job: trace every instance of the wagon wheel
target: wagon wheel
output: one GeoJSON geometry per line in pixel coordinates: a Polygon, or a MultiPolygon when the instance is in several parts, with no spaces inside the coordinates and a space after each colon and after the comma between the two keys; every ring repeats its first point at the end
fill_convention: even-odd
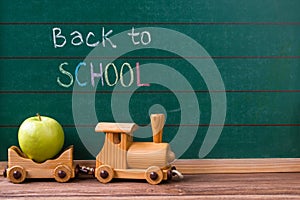
{"type": "Polygon", "coordinates": [[[26,172],[24,168],[20,166],[14,166],[10,168],[7,171],[7,177],[11,182],[16,183],[20,183],[24,181],[26,177],[26,172]]]}
{"type": "Polygon", "coordinates": [[[71,177],[71,173],[72,173],[69,167],[65,165],[58,165],[54,170],[54,171],[53,175],[55,180],[58,182],[65,182],[69,181],[69,180],[71,177]]]}
{"type": "Polygon", "coordinates": [[[163,180],[163,173],[161,169],[158,167],[156,166],[152,166],[148,168],[145,173],[145,179],[146,179],[148,183],[153,185],[158,184],[163,180]]]}
{"type": "Polygon", "coordinates": [[[112,168],[108,165],[100,165],[102,166],[97,167],[95,171],[95,175],[99,182],[103,183],[107,183],[111,181],[112,180],[114,176],[114,172],[112,168]]]}

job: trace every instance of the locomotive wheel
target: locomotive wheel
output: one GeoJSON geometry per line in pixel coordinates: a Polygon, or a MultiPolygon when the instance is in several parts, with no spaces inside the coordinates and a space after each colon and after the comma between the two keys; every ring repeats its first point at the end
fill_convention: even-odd
{"type": "Polygon", "coordinates": [[[58,165],[54,170],[54,175],[53,173],[54,178],[57,182],[61,182],[61,183],[69,181],[71,177],[71,171],[69,167],[65,165],[58,165]]]}
{"type": "Polygon", "coordinates": [[[111,181],[112,180],[114,176],[114,172],[112,168],[108,165],[102,165],[97,168],[96,167],[95,174],[95,175],[99,182],[103,183],[107,183],[111,181]]]}
{"type": "Polygon", "coordinates": [[[20,166],[13,166],[13,167],[7,170],[7,176],[10,181],[14,183],[20,183],[24,181],[26,177],[26,172],[24,168],[20,166]]]}
{"type": "Polygon", "coordinates": [[[148,183],[153,185],[158,184],[163,180],[163,173],[161,169],[158,167],[156,166],[152,166],[148,168],[145,173],[145,179],[146,179],[148,183]]]}

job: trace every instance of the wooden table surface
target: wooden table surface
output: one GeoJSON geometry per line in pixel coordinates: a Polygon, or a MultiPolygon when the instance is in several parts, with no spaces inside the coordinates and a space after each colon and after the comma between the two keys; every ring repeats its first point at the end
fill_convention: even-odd
{"type": "Polygon", "coordinates": [[[9,182],[2,176],[0,176],[0,199],[13,199],[17,198],[40,199],[127,199],[217,199],[300,199],[300,173],[250,173],[248,174],[207,174],[185,175],[183,180],[180,181],[176,180],[158,185],[150,185],[144,181],[132,180],[114,180],[108,184],[101,184],[96,179],[90,178],[80,178],[74,179],[67,183],[58,183],[50,179],[36,180],[27,180],[21,184],[14,184],[9,182]]]}

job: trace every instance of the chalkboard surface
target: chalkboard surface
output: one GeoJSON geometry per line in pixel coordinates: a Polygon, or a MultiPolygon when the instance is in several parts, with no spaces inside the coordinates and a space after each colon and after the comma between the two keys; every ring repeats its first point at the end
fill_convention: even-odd
{"type": "Polygon", "coordinates": [[[179,158],[249,158],[300,157],[300,1],[294,0],[287,1],[275,0],[242,0],[153,1],[135,0],[124,3],[117,1],[1,1],[0,46],[0,89],[1,95],[0,130],[0,160],[7,160],[7,148],[13,145],[18,145],[17,134],[19,125],[27,118],[37,113],[55,118],[64,128],[66,140],[65,147],[71,144],[75,146],[74,159],[92,159],[103,145],[103,134],[95,133],[94,128],[98,121],[135,122],[141,127],[136,133],[135,141],[151,141],[151,131],[149,113],[164,112],[167,116],[163,140],[170,143],[179,158]]]}

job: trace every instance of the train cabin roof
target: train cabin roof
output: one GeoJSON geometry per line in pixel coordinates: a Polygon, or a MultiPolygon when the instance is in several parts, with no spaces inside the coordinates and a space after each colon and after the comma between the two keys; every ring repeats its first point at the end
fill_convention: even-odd
{"type": "Polygon", "coordinates": [[[134,123],[118,123],[104,122],[99,122],[95,128],[96,133],[97,132],[112,133],[125,133],[130,134],[134,131],[137,130],[138,126],[134,123]]]}

